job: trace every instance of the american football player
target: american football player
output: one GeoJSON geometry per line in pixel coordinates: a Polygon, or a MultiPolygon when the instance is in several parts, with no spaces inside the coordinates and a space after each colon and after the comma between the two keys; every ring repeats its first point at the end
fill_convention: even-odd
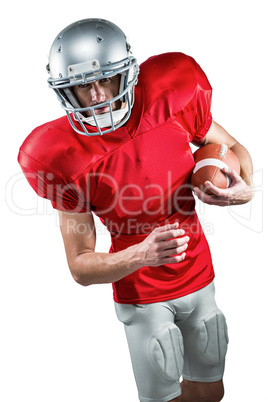
{"type": "Polygon", "coordinates": [[[211,86],[204,72],[192,57],[176,52],[153,56],[139,66],[123,31],[110,21],[99,19],[84,19],[71,24],[58,34],[51,47],[47,69],[49,74],[48,84],[55,92],[67,115],[35,128],[22,145],[19,152],[19,163],[30,184],[39,196],[47,198],[59,212],[63,239],[70,271],[75,281],[84,286],[93,284],[112,283],[117,318],[124,324],[140,401],[153,402],[168,401],[191,402],[196,401],[213,402],[220,401],[224,395],[223,380],[224,366],[228,343],[228,334],[225,316],[216,304],[214,296],[214,271],[209,247],[195,210],[195,201],[189,180],[194,164],[190,143],[200,146],[211,143],[224,143],[238,156],[241,167],[241,176],[227,168],[225,172],[232,178],[232,185],[227,189],[220,189],[209,183],[210,196],[195,188],[194,193],[204,202],[221,206],[249,202],[253,196],[252,163],[248,151],[220,125],[213,121],[211,113],[211,86]],[[96,235],[93,212],[99,217],[111,233],[111,248],[109,253],[95,252],[96,235]]]}

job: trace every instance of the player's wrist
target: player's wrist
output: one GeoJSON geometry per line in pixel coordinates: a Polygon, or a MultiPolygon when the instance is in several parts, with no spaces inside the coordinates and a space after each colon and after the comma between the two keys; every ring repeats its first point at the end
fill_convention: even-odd
{"type": "Polygon", "coordinates": [[[128,248],[124,250],[124,255],[125,265],[130,273],[134,272],[144,266],[144,264],[140,254],[138,245],[132,245],[134,246],[129,246],[128,248]]]}

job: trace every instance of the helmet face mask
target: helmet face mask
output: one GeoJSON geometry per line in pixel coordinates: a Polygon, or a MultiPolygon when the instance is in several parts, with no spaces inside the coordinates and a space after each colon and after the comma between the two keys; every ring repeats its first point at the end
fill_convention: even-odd
{"type": "Polygon", "coordinates": [[[52,45],[49,57],[49,68],[50,78],[48,79],[49,87],[55,91],[62,106],[66,112],[71,125],[76,132],[87,136],[104,134],[113,131],[123,125],[129,119],[134,101],[134,87],[137,82],[139,68],[136,59],[130,55],[130,47],[123,32],[115,25],[109,21],[97,19],[89,19],[79,21],[67,27],[57,36],[52,45]],[[118,96],[96,105],[87,107],[81,107],[73,92],[73,87],[78,85],[91,83],[106,78],[112,77],[118,74],[120,75],[120,84],[118,96]],[[109,106],[109,113],[98,113],[98,109],[109,106]],[[121,102],[121,108],[113,111],[112,104],[121,102]],[[97,127],[97,132],[88,129],[88,125],[97,127]],[[74,120],[78,122],[81,128],[77,128],[74,120]]]}

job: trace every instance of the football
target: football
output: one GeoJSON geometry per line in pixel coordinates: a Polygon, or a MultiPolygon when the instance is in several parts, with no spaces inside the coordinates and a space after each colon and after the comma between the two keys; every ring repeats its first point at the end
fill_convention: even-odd
{"type": "Polygon", "coordinates": [[[227,145],[223,144],[209,144],[199,148],[198,150],[194,152],[195,167],[194,167],[191,178],[191,182],[192,186],[200,188],[203,191],[208,194],[212,194],[206,187],[204,183],[207,181],[209,181],[216,186],[224,189],[229,187],[231,183],[231,178],[226,174],[222,170],[223,167],[227,166],[235,170],[240,175],[240,165],[239,161],[237,157],[231,149],[229,149],[227,145]]]}

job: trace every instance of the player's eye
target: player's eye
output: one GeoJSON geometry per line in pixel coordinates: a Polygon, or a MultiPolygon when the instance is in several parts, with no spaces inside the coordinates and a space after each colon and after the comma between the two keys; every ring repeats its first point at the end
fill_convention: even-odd
{"type": "Polygon", "coordinates": [[[79,84],[78,87],[81,88],[86,88],[91,84],[87,83],[83,83],[85,84],[79,84]]]}
{"type": "Polygon", "coordinates": [[[109,78],[104,78],[99,81],[105,83],[107,82],[110,82],[112,80],[109,78]]]}

